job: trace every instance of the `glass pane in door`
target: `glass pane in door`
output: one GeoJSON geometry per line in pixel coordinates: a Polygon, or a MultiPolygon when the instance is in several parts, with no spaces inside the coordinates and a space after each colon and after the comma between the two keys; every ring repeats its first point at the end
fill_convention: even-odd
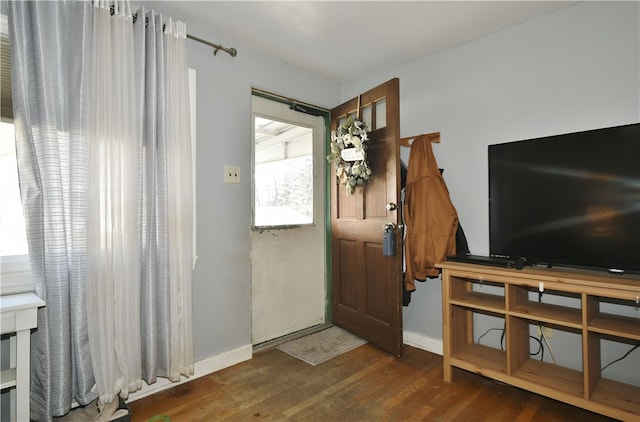
{"type": "Polygon", "coordinates": [[[260,117],[256,117],[255,121],[254,182],[254,226],[293,226],[313,223],[313,129],[260,117]]]}

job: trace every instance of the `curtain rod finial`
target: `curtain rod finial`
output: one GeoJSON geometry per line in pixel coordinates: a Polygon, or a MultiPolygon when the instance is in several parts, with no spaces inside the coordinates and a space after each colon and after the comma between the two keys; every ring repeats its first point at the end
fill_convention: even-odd
{"type": "Polygon", "coordinates": [[[213,55],[216,56],[218,52],[218,51],[222,50],[226,52],[232,57],[236,57],[237,55],[237,50],[234,48],[226,48],[222,46],[217,46],[215,47],[214,48],[213,55]]]}

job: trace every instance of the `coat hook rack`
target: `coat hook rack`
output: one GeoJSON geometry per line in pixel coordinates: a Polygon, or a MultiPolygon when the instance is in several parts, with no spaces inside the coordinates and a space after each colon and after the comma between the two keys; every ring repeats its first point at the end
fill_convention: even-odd
{"type": "Polygon", "coordinates": [[[409,147],[415,142],[420,141],[426,141],[434,143],[440,143],[440,132],[435,132],[431,133],[424,134],[408,137],[400,138],[398,143],[402,146],[409,147]]]}

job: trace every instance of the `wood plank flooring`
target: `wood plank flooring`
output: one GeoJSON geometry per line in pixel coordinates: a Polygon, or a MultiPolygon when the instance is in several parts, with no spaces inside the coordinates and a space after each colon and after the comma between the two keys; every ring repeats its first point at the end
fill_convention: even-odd
{"type": "Polygon", "coordinates": [[[441,356],[408,346],[403,357],[398,359],[370,345],[366,344],[352,351],[314,367],[296,359],[276,349],[267,350],[255,354],[253,359],[151,396],[129,403],[133,421],[145,421],[156,415],[168,415],[172,422],[187,421],[311,421],[317,422],[350,421],[505,421],[514,422],[611,421],[605,417],[460,370],[456,370],[454,383],[449,384],[443,381],[441,356]]]}

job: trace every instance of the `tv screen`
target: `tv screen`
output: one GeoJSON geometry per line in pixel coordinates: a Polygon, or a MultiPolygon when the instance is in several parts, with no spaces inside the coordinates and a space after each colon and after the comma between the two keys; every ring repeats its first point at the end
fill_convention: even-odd
{"type": "Polygon", "coordinates": [[[490,255],[515,259],[522,258],[539,265],[581,267],[630,272],[640,272],[640,123],[628,125],[492,145],[488,146],[490,239],[490,255]]]}

